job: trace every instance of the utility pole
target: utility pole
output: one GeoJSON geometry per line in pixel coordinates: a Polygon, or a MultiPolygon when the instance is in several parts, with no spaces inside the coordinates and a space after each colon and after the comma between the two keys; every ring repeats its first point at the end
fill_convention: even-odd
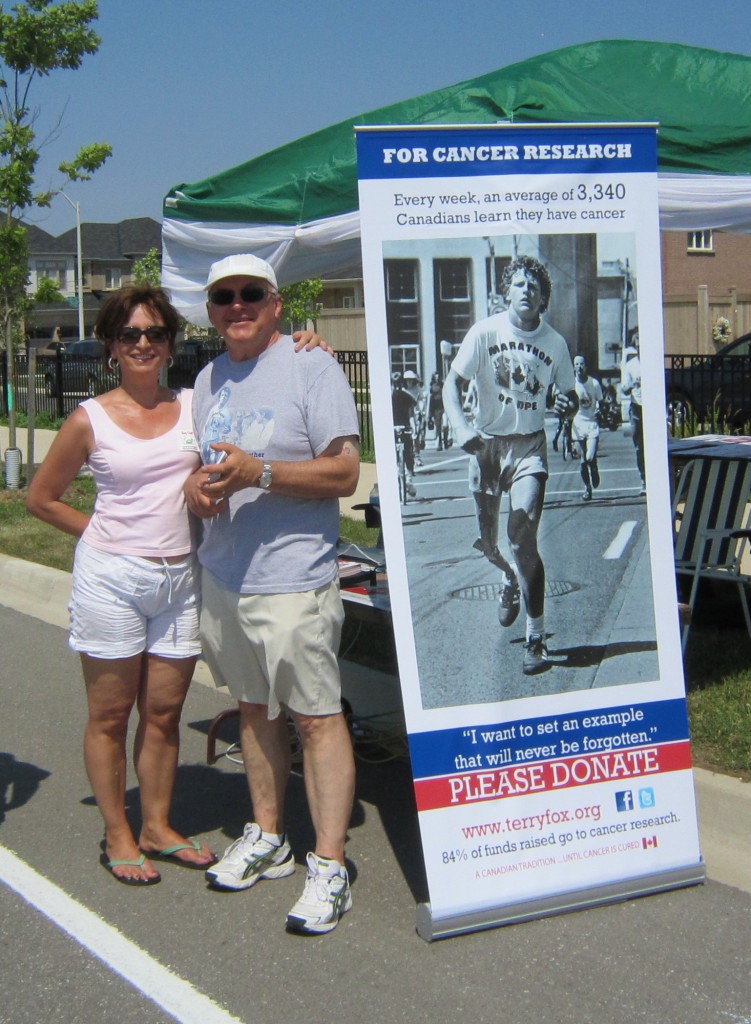
{"type": "Polygon", "coordinates": [[[83,297],[82,252],[81,224],[80,213],[80,203],[72,201],[64,191],[60,190],[59,194],[64,198],[75,211],[76,215],[77,271],[77,275],[76,290],[78,302],[78,318],[79,338],[83,339],[85,336],[85,331],[83,297]]]}

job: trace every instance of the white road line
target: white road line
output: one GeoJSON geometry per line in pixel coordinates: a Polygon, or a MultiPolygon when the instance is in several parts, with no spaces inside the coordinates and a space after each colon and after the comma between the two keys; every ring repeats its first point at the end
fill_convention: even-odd
{"type": "Polygon", "coordinates": [[[615,537],[604,553],[603,558],[613,560],[619,559],[622,555],[637,525],[637,521],[625,521],[620,527],[615,537]]]}
{"type": "Polygon", "coordinates": [[[182,1024],[244,1024],[239,1019],[224,1010],[184,980],[160,964],[120,932],[37,872],[8,849],[0,845],[0,880],[109,967],[182,1024]]]}

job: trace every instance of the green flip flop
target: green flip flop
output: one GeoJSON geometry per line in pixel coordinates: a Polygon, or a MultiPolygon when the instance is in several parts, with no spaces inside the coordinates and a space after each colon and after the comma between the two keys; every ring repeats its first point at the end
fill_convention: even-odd
{"type": "Polygon", "coordinates": [[[143,850],[144,855],[152,860],[172,863],[179,866],[195,870],[205,870],[217,862],[217,858],[213,855],[211,860],[201,863],[190,862],[176,856],[176,854],[182,850],[194,850],[199,853],[201,849],[201,844],[195,840],[189,840],[188,842],[173,845],[160,851],[155,851],[143,850]]]}
{"type": "Polygon", "coordinates": [[[100,862],[105,869],[111,874],[114,879],[122,884],[132,886],[148,886],[156,884],[161,881],[161,876],[149,877],[124,877],[115,873],[114,868],[120,866],[127,866],[142,867],[146,859],[146,855],[142,854],[137,860],[111,860],[107,858],[106,854],[102,854],[100,858],[100,862]]]}

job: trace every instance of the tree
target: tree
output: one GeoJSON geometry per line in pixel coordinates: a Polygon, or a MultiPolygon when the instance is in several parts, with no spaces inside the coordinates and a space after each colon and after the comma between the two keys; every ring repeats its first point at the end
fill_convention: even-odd
{"type": "Polygon", "coordinates": [[[152,248],[140,259],[134,262],[132,270],[132,274],[133,284],[138,285],[147,284],[157,288],[160,284],[160,276],[161,270],[158,249],[152,248]]]}
{"type": "Polygon", "coordinates": [[[34,303],[64,302],[65,298],[60,291],[57,284],[50,277],[42,277],[38,282],[37,288],[34,297],[34,303]]]}
{"type": "Polygon", "coordinates": [[[308,321],[312,321],[314,325],[323,305],[319,301],[323,288],[323,283],[320,277],[297,282],[281,289],[284,315],[292,328],[305,327],[308,321]]]}
{"type": "MultiPolygon", "coordinates": [[[[34,127],[37,115],[30,105],[31,88],[36,78],[58,70],[79,68],[84,56],[97,51],[101,40],[89,26],[98,16],[97,0],[64,0],[58,4],[50,0],[28,0],[12,7],[10,11],[0,4],[0,328],[5,339],[9,392],[12,379],[12,350],[13,324],[26,304],[25,290],[28,278],[28,259],[25,228],[19,221],[28,208],[48,206],[52,198],[70,182],[88,180],[111,154],[111,147],[103,142],[84,146],[73,160],[61,163],[58,168],[62,180],[57,188],[44,193],[34,194],[34,179],[38,156],[34,127]]],[[[9,393],[10,446],[15,448],[15,418],[12,397],[9,393]]]]}

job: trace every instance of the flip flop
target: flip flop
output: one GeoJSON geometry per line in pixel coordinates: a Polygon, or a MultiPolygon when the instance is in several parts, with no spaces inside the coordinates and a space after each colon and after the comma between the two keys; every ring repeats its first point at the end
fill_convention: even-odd
{"type": "Polygon", "coordinates": [[[189,840],[188,842],[176,844],[159,851],[154,851],[144,850],[144,853],[149,859],[164,862],[170,862],[179,866],[195,870],[205,870],[217,862],[218,858],[212,854],[211,860],[202,863],[190,862],[176,856],[179,851],[192,849],[199,853],[201,849],[201,844],[195,840],[189,840]]]}
{"type": "Polygon", "coordinates": [[[156,884],[161,881],[161,876],[149,877],[124,877],[115,873],[114,868],[120,866],[127,866],[142,867],[146,859],[146,855],[142,854],[137,860],[111,860],[107,858],[106,854],[102,854],[100,858],[100,862],[105,869],[111,874],[113,878],[122,884],[132,886],[148,886],[156,884]]]}

